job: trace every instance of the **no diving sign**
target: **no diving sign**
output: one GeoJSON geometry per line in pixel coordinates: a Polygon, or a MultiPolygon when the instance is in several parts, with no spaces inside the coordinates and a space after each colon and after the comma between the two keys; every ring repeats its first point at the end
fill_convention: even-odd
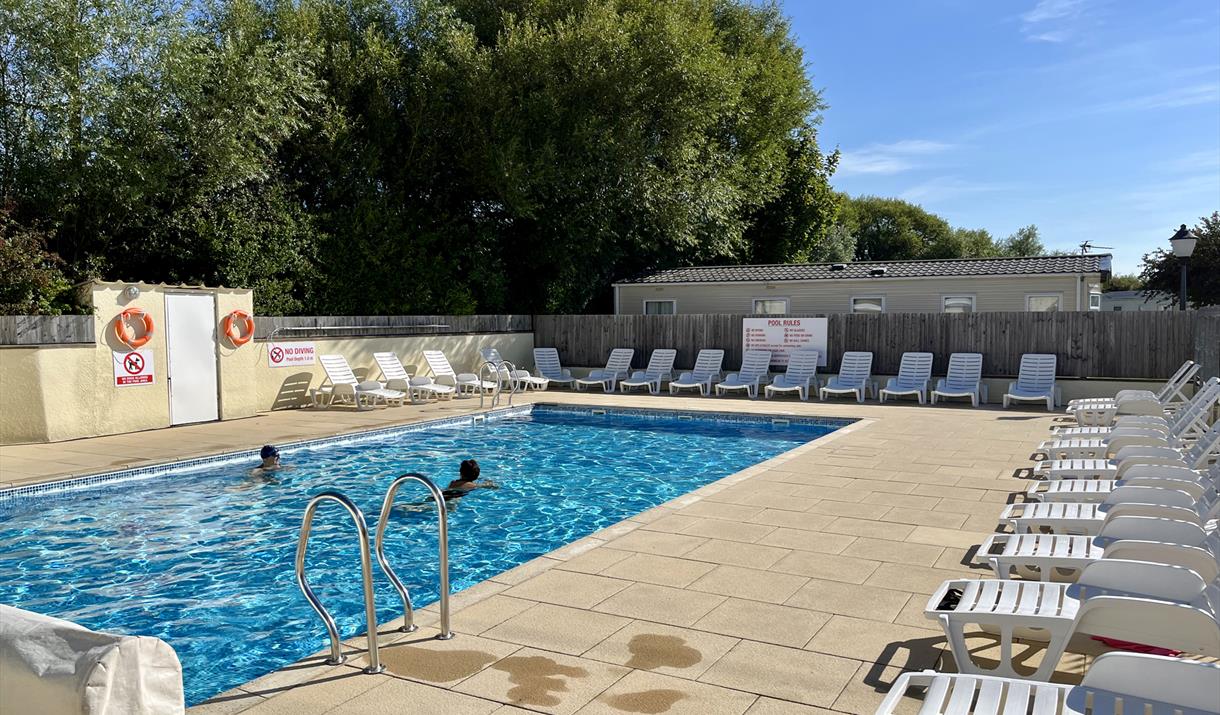
{"type": "Polygon", "coordinates": [[[154,377],[153,358],[151,350],[139,350],[128,352],[113,352],[113,364],[114,378],[116,387],[154,384],[154,377]]]}
{"type": "Polygon", "coordinates": [[[280,367],[292,367],[313,365],[315,361],[315,347],[313,342],[291,342],[289,343],[269,343],[268,348],[268,365],[273,368],[280,367]]]}

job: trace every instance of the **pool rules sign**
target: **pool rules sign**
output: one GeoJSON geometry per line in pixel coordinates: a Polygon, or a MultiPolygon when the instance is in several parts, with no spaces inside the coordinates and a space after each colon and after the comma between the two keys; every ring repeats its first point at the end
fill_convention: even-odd
{"type": "Polygon", "coordinates": [[[113,367],[115,387],[125,387],[154,384],[154,377],[153,356],[151,350],[138,350],[127,352],[113,352],[113,367]]]}
{"type": "Polygon", "coordinates": [[[799,349],[815,349],[819,351],[819,366],[826,366],[828,323],[827,318],[743,318],[743,350],[771,350],[771,365],[786,366],[790,352],[799,349]]]}

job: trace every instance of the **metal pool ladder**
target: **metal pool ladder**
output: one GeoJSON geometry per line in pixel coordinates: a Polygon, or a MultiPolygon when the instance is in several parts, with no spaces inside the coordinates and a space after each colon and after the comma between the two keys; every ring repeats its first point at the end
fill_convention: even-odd
{"type": "MultiPolygon", "coordinates": [[[[363,595],[367,628],[369,664],[363,671],[370,674],[384,672],[380,662],[377,637],[377,624],[372,577],[372,564],[367,523],[361,510],[345,495],[336,491],[325,491],[312,498],[305,509],[296,553],[295,572],[298,585],[310,605],[322,620],[330,639],[330,656],[325,662],[330,665],[339,665],[347,660],[341,649],[341,640],[335,621],[309,585],[305,575],[305,559],[315,511],[323,502],[333,501],[341,505],[353,519],[359,537],[363,595]]],[[[450,624],[447,530],[447,517],[444,495],[428,478],[412,472],[401,476],[391,484],[384,498],[375,539],[375,550],[378,563],[403,600],[404,624],[398,629],[403,632],[412,632],[418,629],[413,620],[413,608],[408,591],[391,567],[384,553],[384,536],[396,492],[407,481],[420,481],[429,491],[438,509],[440,633],[435,638],[445,641],[454,637],[450,624]]]]}
{"type": "Polygon", "coordinates": [[[508,379],[509,391],[508,406],[512,407],[512,398],[518,390],[518,380],[512,376],[516,369],[514,364],[506,360],[496,361],[487,360],[481,364],[478,373],[478,379],[480,383],[480,410],[484,405],[485,392],[482,388],[483,376],[485,371],[489,371],[496,385],[492,397],[491,408],[498,407],[502,390],[502,377],[506,374],[508,379]]]}
{"type": "Polygon", "coordinates": [[[409,593],[390,565],[384,553],[384,536],[397,491],[405,482],[418,481],[426,487],[438,509],[439,592],[440,632],[435,638],[442,640],[452,639],[454,635],[450,627],[447,528],[446,502],[442,492],[431,480],[418,473],[408,473],[399,477],[390,485],[384,498],[375,537],[375,549],[377,561],[397,591],[403,603],[404,625],[398,629],[403,632],[414,632],[417,628],[413,620],[413,607],[409,593]]]}

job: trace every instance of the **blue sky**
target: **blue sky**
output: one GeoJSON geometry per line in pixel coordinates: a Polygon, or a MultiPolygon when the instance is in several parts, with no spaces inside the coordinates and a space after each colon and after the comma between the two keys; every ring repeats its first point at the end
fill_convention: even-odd
{"type": "Polygon", "coordinates": [[[1082,240],[1113,248],[1116,272],[1137,272],[1142,254],[1167,244],[1176,227],[1220,209],[1220,2],[1207,0],[943,0],[843,2],[787,0],[783,6],[806,53],[809,73],[829,106],[823,116],[820,145],[844,152],[833,186],[851,194],[897,196],[918,203],[957,226],[986,229],[999,238],[1030,222],[1037,225],[1048,248],[1074,251],[1082,240]]]}

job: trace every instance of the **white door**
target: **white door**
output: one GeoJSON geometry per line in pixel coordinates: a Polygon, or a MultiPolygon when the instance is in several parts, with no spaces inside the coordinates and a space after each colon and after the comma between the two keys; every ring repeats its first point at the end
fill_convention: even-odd
{"type": "Polygon", "coordinates": [[[168,382],[170,398],[170,417],[172,425],[218,420],[217,359],[217,333],[214,296],[210,294],[167,293],[165,297],[168,362],[168,382]]]}

